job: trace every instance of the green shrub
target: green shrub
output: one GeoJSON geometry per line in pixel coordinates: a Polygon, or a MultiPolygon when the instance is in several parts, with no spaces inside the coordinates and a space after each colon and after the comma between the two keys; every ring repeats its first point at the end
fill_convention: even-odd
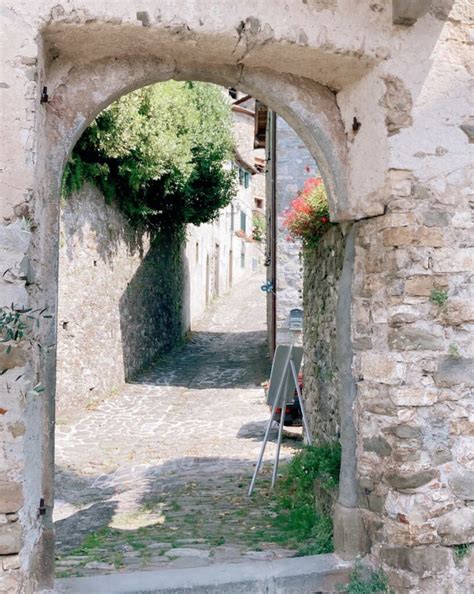
{"type": "Polygon", "coordinates": [[[157,229],[167,229],[190,223],[199,225],[217,218],[220,209],[230,203],[236,192],[235,174],[226,164],[232,159],[234,146],[230,108],[218,87],[209,84],[171,81],[146,87],[122,97],[107,108],[92,122],[76,145],[63,177],[63,194],[67,195],[80,189],[85,182],[92,182],[102,191],[107,201],[114,201],[132,222],[157,229]]]}

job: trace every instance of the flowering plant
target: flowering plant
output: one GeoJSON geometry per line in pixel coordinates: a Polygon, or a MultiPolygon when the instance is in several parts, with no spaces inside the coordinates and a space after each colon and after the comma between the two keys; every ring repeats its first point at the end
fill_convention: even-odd
{"type": "Polygon", "coordinates": [[[288,232],[287,241],[301,239],[304,247],[310,247],[316,245],[320,238],[328,229],[331,224],[329,218],[329,208],[325,189],[321,178],[309,178],[302,189],[284,212],[283,226],[288,232]]]}

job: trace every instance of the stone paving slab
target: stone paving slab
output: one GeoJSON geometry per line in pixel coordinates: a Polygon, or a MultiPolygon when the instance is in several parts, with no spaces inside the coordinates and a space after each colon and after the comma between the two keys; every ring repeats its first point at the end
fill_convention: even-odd
{"type": "MultiPolygon", "coordinates": [[[[58,424],[56,432],[56,493],[55,516],[59,575],[91,575],[136,569],[186,566],[248,560],[248,556],[275,558],[295,555],[296,543],[276,543],[272,536],[268,489],[270,467],[266,464],[255,498],[248,500],[246,492],[269,416],[261,383],[269,377],[270,365],[266,343],[265,294],[259,290],[262,278],[252,277],[212,305],[196,326],[189,342],[163,358],[120,392],[97,404],[94,410],[84,410],[72,420],[58,424]],[[171,548],[190,548],[207,552],[200,555],[168,555],[171,548]]],[[[281,458],[288,459],[301,445],[301,429],[285,431],[281,458]]],[[[277,431],[275,427],[265,459],[273,458],[277,431]]]]}

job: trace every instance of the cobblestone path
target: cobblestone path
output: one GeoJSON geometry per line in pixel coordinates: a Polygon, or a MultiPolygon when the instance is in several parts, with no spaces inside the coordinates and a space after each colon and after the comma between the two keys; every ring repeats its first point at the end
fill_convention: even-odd
{"type": "MultiPolygon", "coordinates": [[[[269,415],[261,384],[269,376],[270,364],[265,341],[265,294],[259,290],[261,279],[253,276],[212,305],[196,326],[188,343],[162,359],[134,382],[74,420],[63,424],[60,419],[56,431],[56,494],[55,517],[57,537],[57,574],[62,575],[87,575],[123,570],[164,567],[191,567],[223,561],[262,560],[294,555],[295,543],[284,543],[273,523],[272,499],[268,492],[270,467],[266,466],[259,481],[256,495],[249,500],[246,493],[269,415]]],[[[300,432],[285,433],[281,457],[289,457],[300,444],[300,432]]],[[[270,460],[275,450],[276,429],[265,457],[270,460]]]]}

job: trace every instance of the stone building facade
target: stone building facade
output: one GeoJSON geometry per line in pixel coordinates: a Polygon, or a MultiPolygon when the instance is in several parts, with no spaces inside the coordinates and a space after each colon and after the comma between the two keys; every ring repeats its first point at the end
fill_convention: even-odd
{"type": "Polygon", "coordinates": [[[186,329],[191,328],[194,321],[201,316],[209,303],[214,299],[228,291],[236,284],[243,281],[250,275],[263,270],[264,252],[261,243],[253,240],[253,219],[255,207],[255,195],[265,187],[265,175],[255,168],[255,157],[262,152],[253,147],[253,113],[251,109],[253,100],[249,99],[249,109],[231,105],[233,131],[236,147],[235,160],[229,165],[235,169],[237,193],[231,204],[220,211],[219,216],[215,221],[198,226],[188,225],[186,232],[186,244],[184,257],[185,283],[183,310],[185,318],[184,324],[186,329]]]}
{"type": "MultiPolygon", "coordinates": [[[[66,158],[85,127],[103,107],[128,90],[170,78],[210,81],[243,89],[279,113],[300,136],[316,160],[328,190],[332,220],[348,224],[336,312],[336,336],[342,464],[339,497],[334,516],[336,553],[346,556],[367,552],[385,569],[396,592],[468,592],[468,558],[457,562],[455,546],[473,541],[473,416],[472,205],[472,144],[470,32],[473,4],[466,0],[385,0],[367,3],[345,0],[270,3],[261,1],[221,2],[123,1],[99,5],[91,0],[73,0],[66,4],[45,0],[22,0],[1,10],[3,62],[0,81],[2,130],[1,272],[0,279],[2,306],[47,308],[56,316],[60,181],[66,158]]],[[[0,553],[2,557],[1,591],[28,593],[53,585],[54,535],[52,527],[55,364],[55,323],[43,320],[35,342],[23,341],[2,356],[4,373],[0,378],[0,553]]]]}

